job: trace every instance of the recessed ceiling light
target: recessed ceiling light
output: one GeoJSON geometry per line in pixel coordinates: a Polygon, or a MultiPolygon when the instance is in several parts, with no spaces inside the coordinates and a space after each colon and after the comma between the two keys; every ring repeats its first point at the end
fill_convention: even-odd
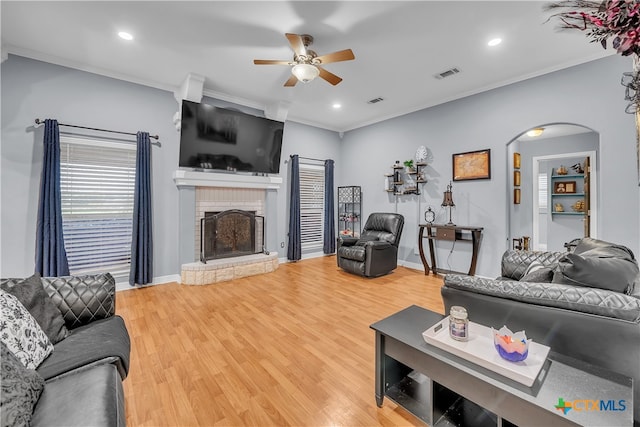
{"type": "Polygon", "coordinates": [[[120,31],[119,33],[118,31],[118,36],[123,39],[129,41],[133,40],[133,35],[129,33],[124,31],[120,31]]]}
{"type": "Polygon", "coordinates": [[[335,103],[331,106],[335,109],[339,109],[343,106],[339,103],[335,103]]]}
{"type": "Polygon", "coordinates": [[[499,45],[502,41],[502,39],[500,38],[493,38],[495,39],[491,39],[488,43],[487,42],[488,46],[493,47],[499,45]]]}

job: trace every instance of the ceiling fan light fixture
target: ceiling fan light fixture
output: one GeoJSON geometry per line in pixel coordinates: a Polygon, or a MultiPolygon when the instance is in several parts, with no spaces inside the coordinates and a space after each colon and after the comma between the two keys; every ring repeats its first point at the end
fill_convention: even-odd
{"type": "Polygon", "coordinates": [[[306,83],[311,81],[318,77],[320,73],[318,68],[316,66],[309,64],[304,63],[293,66],[291,71],[294,76],[301,82],[306,83]]]}
{"type": "Polygon", "coordinates": [[[526,132],[527,136],[532,137],[537,137],[541,135],[544,131],[544,128],[535,128],[526,132]]]}

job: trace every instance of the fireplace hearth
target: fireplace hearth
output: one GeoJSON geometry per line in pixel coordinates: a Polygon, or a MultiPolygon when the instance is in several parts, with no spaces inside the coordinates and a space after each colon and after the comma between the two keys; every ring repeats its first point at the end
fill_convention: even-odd
{"type": "Polygon", "coordinates": [[[264,252],[264,217],[255,214],[255,212],[235,209],[218,212],[205,212],[204,218],[201,219],[200,235],[200,261],[204,263],[213,259],[236,257],[264,252]]]}

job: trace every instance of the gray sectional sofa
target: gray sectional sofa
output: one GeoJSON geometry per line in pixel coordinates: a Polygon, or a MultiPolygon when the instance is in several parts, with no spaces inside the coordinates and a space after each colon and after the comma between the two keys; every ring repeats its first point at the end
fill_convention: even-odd
{"type": "Polygon", "coordinates": [[[634,425],[640,425],[640,349],[640,283],[638,279],[638,265],[632,252],[626,247],[585,237],[572,252],[548,252],[506,251],[502,259],[502,277],[491,279],[454,274],[446,275],[441,290],[446,312],[455,304],[466,308],[472,321],[496,328],[506,325],[513,331],[525,330],[527,335],[535,341],[550,346],[553,351],[634,378],[634,425]],[[535,262],[538,271],[528,272],[535,262]]]}
{"type": "MultiPolygon", "coordinates": [[[[53,352],[42,361],[35,371],[18,367],[18,372],[4,356],[2,363],[3,384],[2,389],[3,410],[24,410],[15,408],[17,396],[26,383],[27,392],[36,402],[30,417],[30,426],[125,426],[124,396],[122,382],[129,372],[130,338],[123,319],[115,314],[115,280],[108,274],[53,278],[39,278],[49,300],[58,308],[64,320],[53,347],[53,352]]],[[[0,289],[10,293],[19,294],[27,279],[0,279],[0,289]]],[[[12,421],[19,425],[26,419],[4,413],[2,423],[12,421]]],[[[3,356],[7,349],[3,343],[3,356]]]]}

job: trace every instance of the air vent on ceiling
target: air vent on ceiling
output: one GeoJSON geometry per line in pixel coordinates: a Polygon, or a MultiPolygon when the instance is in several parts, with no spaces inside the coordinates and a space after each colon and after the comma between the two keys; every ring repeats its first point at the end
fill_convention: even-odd
{"type": "Polygon", "coordinates": [[[443,79],[447,77],[449,77],[456,74],[460,72],[460,71],[457,67],[453,67],[451,68],[435,75],[433,76],[437,79],[443,79]]]}
{"type": "Polygon", "coordinates": [[[373,104],[383,101],[383,98],[379,97],[377,98],[372,99],[368,101],[367,102],[367,103],[372,104],[373,104]]]}

